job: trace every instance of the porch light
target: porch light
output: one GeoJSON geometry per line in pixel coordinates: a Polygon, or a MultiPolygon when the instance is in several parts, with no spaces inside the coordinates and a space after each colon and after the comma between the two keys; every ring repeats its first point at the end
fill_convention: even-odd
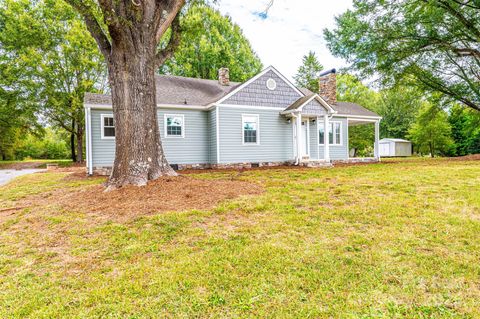
{"type": "Polygon", "coordinates": [[[287,123],[290,124],[291,122],[291,118],[287,118],[287,123]]]}

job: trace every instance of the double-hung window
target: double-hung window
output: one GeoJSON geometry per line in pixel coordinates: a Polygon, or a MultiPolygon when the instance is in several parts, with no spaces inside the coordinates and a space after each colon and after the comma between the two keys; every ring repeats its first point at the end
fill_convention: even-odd
{"type": "Polygon", "coordinates": [[[165,124],[165,136],[168,137],[184,137],[185,132],[184,131],[184,116],[182,115],[175,115],[165,114],[164,118],[165,124]]]}
{"type": "MultiPolygon", "coordinates": [[[[333,121],[329,123],[329,133],[328,131],[329,143],[331,145],[342,145],[342,134],[341,129],[342,123],[333,121]]],[[[324,144],[324,135],[325,137],[324,123],[318,123],[319,127],[319,144],[322,145],[324,144]]]]}
{"type": "Polygon", "coordinates": [[[115,132],[114,119],[113,115],[102,114],[101,117],[101,138],[104,139],[113,139],[115,136],[115,132]]]}
{"type": "Polygon", "coordinates": [[[242,115],[242,120],[243,140],[243,144],[259,144],[259,116],[257,115],[242,115]]]}

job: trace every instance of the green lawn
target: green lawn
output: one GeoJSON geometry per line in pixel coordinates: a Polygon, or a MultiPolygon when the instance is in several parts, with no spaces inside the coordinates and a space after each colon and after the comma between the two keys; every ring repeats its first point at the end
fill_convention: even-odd
{"type": "MultiPolygon", "coordinates": [[[[124,220],[80,211],[66,211],[55,202],[54,189],[78,190],[102,181],[97,179],[73,181],[64,178],[67,173],[49,173],[24,176],[0,189],[0,209],[43,198],[43,207],[0,212],[0,318],[324,318],[480,318],[480,161],[458,161],[421,159],[417,161],[388,161],[384,163],[323,169],[278,169],[249,171],[242,174],[241,179],[264,185],[266,191],[261,195],[230,200],[209,211],[170,212],[124,220]]],[[[219,173],[202,172],[197,178],[230,178],[231,172],[219,173]]]]}

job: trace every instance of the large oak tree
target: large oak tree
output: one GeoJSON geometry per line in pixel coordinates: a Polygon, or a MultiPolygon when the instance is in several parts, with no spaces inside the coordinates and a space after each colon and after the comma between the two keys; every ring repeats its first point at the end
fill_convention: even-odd
{"type": "Polygon", "coordinates": [[[156,107],[155,70],[171,56],[179,42],[180,34],[179,13],[185,4],[185,0],[65,0],[78,10],[85,20],[88,29],[96,41],[107,63],[116,131],[116,152],[112,172],[108,183],[108,190],[129,184],[143,186],[150,180],[166,175],[176,175],[175,171],[170,167],[165,157],[160,139],[156,107]],[[159,46],[160,41],[170,27],[172,32],[166,46],[159,46]]]}

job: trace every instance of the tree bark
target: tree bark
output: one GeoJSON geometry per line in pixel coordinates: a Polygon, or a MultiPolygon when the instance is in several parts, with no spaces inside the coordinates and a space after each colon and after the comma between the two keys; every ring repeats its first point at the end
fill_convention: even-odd
{"type": "Polygon", "coordinates": [[[83,161],[83,140],[84,130],[83,125],[77,125],[76,137],[77,143],[77,151],[76,162],[78,163],[82,163],[83,161]]]}
{"type": "Polygon", "coordinates": [[[161,143],[157,115],[155,77],[155,45],[153,41],[149,44],[144,42],[142,46],[122,44],[122,47],[112,48],[109,66],[109,78],[112,95],[112,101],[115,125],[116,154],[112,172],[107,185],[107,191],[129,184],[140,186],[146,185],[148,180],[152,180],[165,175],[173,176],[177,174],[170,166],[165,158],[161,143]]]}
{"type": "Polygon", "coordinates": [[[75,136],[74,132],[75,128],[75,120],[72,120],[72,129],[70,133],[70,138],[71,156],[72,162],[74,162],[76,161],[75,146],[75,136]]]}
{"type": "Polygon", "coordinates": [[[112,103],[115,125],[116,153],[111,175],[107,183],[107,191],[129,184],[140,186],[163,175],[177,175],[166,160],[161,143],[157,118],[155,74],[156,68],[172,55],[179,42],[181,30],[179,20],[179,12],[185,4],[185,0],[136,0],[94,1],[92,5],[103,13],[105,29],[97,19],[95,10],[83,1],[65,0],[70,4],[84,17],[88,30],[92,34],[107,62],[112,99],[112,103]],[[171,36],[166,46],[157,52],[159,42],[170,26],[171,36]]]}

